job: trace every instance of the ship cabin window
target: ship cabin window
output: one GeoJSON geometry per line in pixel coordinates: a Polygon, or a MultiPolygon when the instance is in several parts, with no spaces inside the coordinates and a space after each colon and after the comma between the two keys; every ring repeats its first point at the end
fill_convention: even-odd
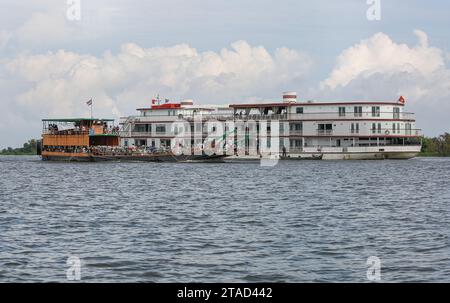
{"type": "Polygon", "coordinates": [[[405,135],[411,135],[412,131],[412,127],[411,123],[406,123],[405,126],[405,135]]]}
{"type": "Polygon", "coordinates": [[[362,117],[362,106],[355,106],[354,109],[354,116],[357,117],[362,117]]]}
{"type": "Polygon", "coordinates": [[[164,139],[160,140],[161,147],[165,148],[169,148],[171,145],[171,140],[169,139],[164,139]]]}
{"type": "Polygon", "coordinates": [[[332,133],[333,125],[331,124],[318,124],[318,133],[321,135],[327,134],[331,134],[332,133]]]}
{"type": "Polygon", "coordinates": [[[372,123],[372,133],[375,134],[376,132],[376,123],[372,123]]]}
{"type": "Polygon", "coordinates": [[[159,133],[165,133],[166,131],[166,126],[164,125],[156,125],[156,132],[159,133]]]}
{"type": "Polygon", "coordinates": [[[381,123],[378,123],[378,132],[380,135],[382,127],[381,123]]]}
{"type": "Polygon", "coordinates": [[[372,109],[372,117],[380,117],[380,107],[378,106],[373,106],[372,109]]]}
{"type": "Polygon", "coordinates": [[[146,125],[142,124],[136,124],[134,127],[134,132],[145,132],[146,130],[146,125]]]}
{"type": "Polygon", "coordinates": [[[394,107],[393,110],[393,119],[399,119],[400,117],[400,108],[396,107],[394,107]]]}
{"type": "Polygon", "coordinates": [[[140,139],[141,140],[136,140],[136,146],[146,146],[146,142],[147,144],[146,140],[140,139]]]}
{"type": "Polygon", "coordinates": [[[296,109],[296,113],[299,114],[303,114],[304,112],[304,108],[302,107],[297,107],[296,109]]]}
{"type": "Polygon", "coordinates": [[[344,107],[339,107],[339,117],[341,117],[345,116],[346,112],[346,108],[344,107]]]}
{"type": "Polygon", "coordinates": [[[351,126],[351,133],[359,133],[359,123],[352,123],[351,126]]]}
{"type": "Polygon", "coordinates": [[[301,148],[302,146],[302,140],[300,139],[291,139],[290,142],[290,148],[301,148]]]}
{"type": "Polygon", "coordinates": [[[394,135],[396,132],[396,124],[394,123],[392,124],[393,128],[392,129],[394,135]]]}
{"type": "Polygon", "coordinates": [[[303,123],[301,122],[299,123],[295,123],[290,125],[290,131],[294,131],[301,132],[303,129],[303,123]]]}

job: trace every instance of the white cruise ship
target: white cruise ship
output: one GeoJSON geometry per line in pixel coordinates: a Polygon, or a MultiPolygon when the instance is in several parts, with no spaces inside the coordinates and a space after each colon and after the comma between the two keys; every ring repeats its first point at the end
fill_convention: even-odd
{"type": "Polygon", "coordinates": [[[268,156],[284,159],[313,159],[336,160],[371,159],[409,159],[415,157],[421,150],[421,131],[416,128],[415,114],[405,111],[405,100],[402,96],[398,101],[384,102],[317,102],[313,101],[299,102],[295,92],[286,92],[280,102],[245,104],[232,104],[224,106],[197,106],[190,100],[179,102],[152,100],[152,104],[148,107],[138,109],[139,115],[122,118],[121,145],[131,148],[151,150],[169,149],[181,153],[204,153],[225,154],[234,159],[257,159],[268,156]]]}

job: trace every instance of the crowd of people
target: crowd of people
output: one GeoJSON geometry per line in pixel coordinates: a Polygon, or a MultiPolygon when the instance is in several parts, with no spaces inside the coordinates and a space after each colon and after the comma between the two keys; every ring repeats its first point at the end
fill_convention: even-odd
{"type": "MultiPolygon", "coordinates": [[[[86,126],[79,126],[77,125],[72,128],[68,129],[61,129],[55,124],[49,124],[48,127],[48,134],[59,135],[68,135],[85,134],[89,133],[89,131],[93,129],[86,126]]],[[[119,135],[120,127],[118,126],[112,127],[114,126],[109,126],[109,127],[105,124],[103,127],[103,134],[119,135]]]]}
{"type": "Polygon", "coordinates": [[[163,147],[162,148],[148,147],[138,147],[132,146],[128,147],[118,146],[44,146],[42,151],[65,153],[73,153],[77,154],[79,153],[95,155],[106,155],[110,156],[121,155],[147,154],[170,152],[172,149],[163,147]]]}

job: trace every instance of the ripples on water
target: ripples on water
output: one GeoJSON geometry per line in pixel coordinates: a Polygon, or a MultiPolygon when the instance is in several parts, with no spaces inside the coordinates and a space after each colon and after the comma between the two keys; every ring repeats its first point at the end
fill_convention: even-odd
{"type": "Polygon", "coordinates": [[[241,164],[76,163],[56,163],[42,162],[36,157],[0,157],[0,282],[41,281],[66,282],[67,258],[72,255],[82,258],[82,281],[163,282],[299,282],[307,281],[366,282],[366,261],[369,256],[378,256],[382,262],[382,280],[387,282],[398,281],[450,281],[450,207],[450,159],[417,159],[406,161],[315,161],[283,162],[272,168],[265,168],[253,163],[241,164]]]}

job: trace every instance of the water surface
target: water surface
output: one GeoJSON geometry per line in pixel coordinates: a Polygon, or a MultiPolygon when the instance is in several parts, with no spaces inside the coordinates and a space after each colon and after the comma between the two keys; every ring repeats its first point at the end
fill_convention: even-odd
{"type": "Polygon", "coordinates": [[[317,161],[282,162],[271,169],[254,163],[226,164],[93,163],[65,163],[43,162],[36,157],[0,157],[0,282],[66,282],[67,257],[76,256],[81,259],[81,280],[87,282],[329,282],[366,282],[367,258],[375,255],[382,260],[382,280],[386,282],[407,281],[450,281],[450,159],[421,158],[405,161],[317,161]]]}

